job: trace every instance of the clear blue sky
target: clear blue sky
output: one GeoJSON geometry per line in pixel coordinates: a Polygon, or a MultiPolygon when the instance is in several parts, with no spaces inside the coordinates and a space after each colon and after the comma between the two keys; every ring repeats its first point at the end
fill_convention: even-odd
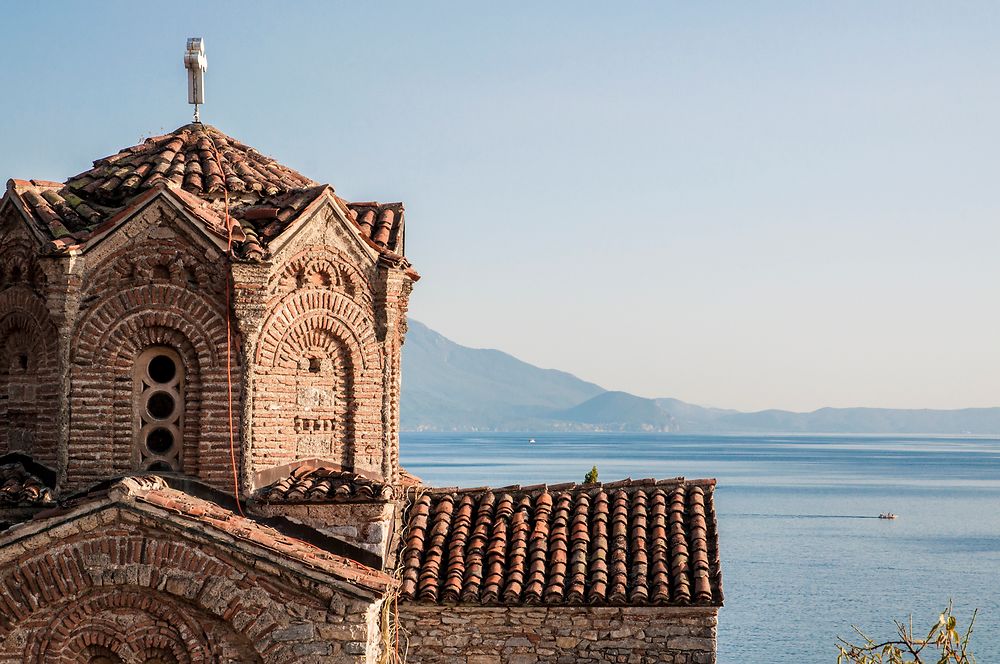
{"type": "Polygon", "coordinates": [[[609,388],[736,408],[847,406],[944,407],[1000,405],[1000,127],[1000,7],[997,3],[800,2],[488,3],[4,2],[0,176],[64,180],[96,158],[189,121],[182,56],[186,36],[204,36],[209,60],[204,120],[353,199],[403,200],[407,204],[408,255],[424,276],[412,297],[411,315],[463,344],[501,348],[537,365],[566,369],[609,388]]]}

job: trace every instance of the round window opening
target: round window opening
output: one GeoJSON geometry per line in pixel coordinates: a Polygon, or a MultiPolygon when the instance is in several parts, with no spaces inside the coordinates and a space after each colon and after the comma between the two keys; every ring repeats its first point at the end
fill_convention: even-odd
{"type": "Polygon", "coordinates": [[[170,451],[174,444],[174,438],[173,434],[169,429],[163,428],[156,428],[149,432],[146,440],[149,451],[158,455],[162,455],[170,451]]]}
{"type": "Polygon", "coordinates": [[[155,383],[168,383],[172,381],[177,373],[177,368],[173,359],[165,355],[157,355],[150,360],[148,367],[149,376],[155,383]]]}
{"type": "Polygon", "coordinates": [[[148,398],[146,406],[149,414],[152,418],[160,420],[169,419],[173,414],[176,402],[173,396],[166,392],[155,392],[148,398]]]}

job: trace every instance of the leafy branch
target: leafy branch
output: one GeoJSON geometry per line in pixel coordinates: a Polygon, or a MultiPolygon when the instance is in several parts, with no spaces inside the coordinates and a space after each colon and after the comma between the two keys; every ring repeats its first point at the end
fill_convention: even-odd
{"type": "Polygon", "coordinates": [[[838,664],[975,664],[975,659],[969,647],[975,621],[978,610],[974,610],[965,633],[959,631],[957,619],[953,614],[953,607],[951,602],[923,638],[914,633],[912,615],[907,623],[895,620],[897,638],[881,642],[877,642],[855,626],[854,630],[860,638],[860,643],[852,643],[842,638],[838,639],[838,664]]]}

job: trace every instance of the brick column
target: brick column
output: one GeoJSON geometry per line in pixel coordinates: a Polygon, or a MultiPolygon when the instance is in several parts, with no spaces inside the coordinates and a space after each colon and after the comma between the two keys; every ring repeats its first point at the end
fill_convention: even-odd
{"type": "Polygon", "coordinates": [[[413,281],[402,268],[394,265],[383,259],[379,263],[375,288],[376,330],[384,359],[382,407],[382,442],[383,450],[382,473],[386,482],[395,485],[399,480],[399,405],[401,380],[400,361],[400,352],[406,329],[406,312],[413,281]]]}
{"type": "Polygon", "coordinates": [[[242,402],[234,405],[234,417],[237,427],[241,492],[244,496],[257,487],[252,487],[252,451],[253,413],[256,373],[255,354],[266,312],[266,287],[270,263],[232,263],[233,288],[232,299],[234,334],[239,333],[239,347],[233,351],[242,354],[239,364],[243,369],[242,375],[233,377],[241,383],[242,402]]]}
{"type": "Polygon", "coordinates": [[[84,261],[79,257],[43,258],[42,263],[48,283],[46,302],[52,319],[58,330],[57,343],[58,368],[59,376],[58,407],[56,417],[57,440],[56,444],[57,476],[57,489],[61,489],[66,481],[69,458],[71,383],[71,362],[72,332],[80,307],[80,293],[83,282],[82,269],[84,261]]]}

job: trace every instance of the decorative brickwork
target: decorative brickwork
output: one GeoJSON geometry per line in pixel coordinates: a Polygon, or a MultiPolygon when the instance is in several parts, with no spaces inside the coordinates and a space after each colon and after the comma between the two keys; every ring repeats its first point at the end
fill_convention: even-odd
{"type": "Polygon", "coordinates": [[[118,292],[101,299],[79,322],[75,342],[72,380],[80,399],[73,409],[69,467],[69,483],[77,485],[131,470],[134,421],[132,406],[132,376],[135,361],[146,348],[161,346],[173,349],[182,359],[186,375],[183,471],[221,484],[230,477],[228,439],[224,423],[218,414],[226,412],[225,343],[225,319],[195,293],[166,284],[150,284],[118,292]],[[170,310],[169,316],[155,309],[170,310]]]}
{"type": "MultiPolygon", "coordinates": [[[[246,635],[238,633],[225,622],[185,602],[180,602],[167,593],[141,587],[131,588],[98,588],[79,593],[49,607],[20,626],[17,634],[10,637],[11,642],[25,642],[23,657],[12,661],[42,664],[57,662],[88,662],[99,653],[116,661],[145,663],[156,657],[160,661],[181,664],[207,664],[215,662],[244,662],[251,664],[262,661],[246,635]]],[[[0,662],[7,661],[0,655],[0,662]]]]}
{"type": "MultiPolygon", "coordinates": [[[[330,574],[356,575],[348,561],[339,562],[318,550],[314,552],[330,560],[312,571],[286,556],[262,555],[258,541],[267,542],[266,532],[237,544],[219,538],[222,531],[206,519],[201,528],[195,527],[199,515],[219,510],[199,500],[187,499],[153,480],[128,480],[110,489],[109,497],[86,500],[70,510],[20,526],[0,536],[0,662],[74,662],[86,648],[97,644],[127,662],[141,661],[141,653],[161,650],[181,662],[362,662],[378,648],[369,624],[379,605],[367,584],[379,582],[377,573],[352,589],[330,574]],[[174,520],[159,506],[178,500],[190,511],[184,519],[174,520]]],[[[310,556],[308,547],[297,545],[283,549],[293,556],[310,556]]]]}
{"type": "Polygon", "coordinates": [[[0,427],[0,454],[7,452],[22,452],[54,468],[57,460],[58,448],[57,422],[58,416],[59,367],[56,341],[57,331],[46,303],[48,279],[40,263],[34,238],[27,232],[13,206],[0,204],[0,419],[6,426],[0,427]]]}
{"type": "Polygon", "coordinates": [[[298,458],[328,458],[346,467],[356,467],[356,448],[377,445],[370,434],[373,416],[370,405],[378,396],[380,363],[371,322],[360,307],[341,293],[319,286],[294,291],[273,301],[264,325],[255,365],[259,393],[254,418],[255,436],[259,443],[254,445],[254,468],[283,464],[298,458]]]}
{"type": "MultiPolygon", "coordinates": [[[[15,451],[25,453],[48,465],[55,466],[57,454],[56,422],[58,410],[58,369],[55,328],[43,302],[35,292],[19,282],[0,291],[0,417],[8,425],[0,429],[0,453],[15,451]]],[[[4,259],[0,255],[0,268],[4,259]]]]}
{"type": "Polygon", "coordinates": [[[258,311],[242,317],[257,343],[253,346],[251,430],[249,470],[254,473],[299,459],[326,458],[343,468],[391,477],[394,470],[385,463],[395,439],[386,431],[384,379],[386,349],[377,334],[376,324],[381,308],[376,286],[378,269],[377,253],[357,238],[343,212],[331,202],[325,207],[318,208],[303,223],[302,230],[276,251],[265,291],[264,304],[258,311]]]}

